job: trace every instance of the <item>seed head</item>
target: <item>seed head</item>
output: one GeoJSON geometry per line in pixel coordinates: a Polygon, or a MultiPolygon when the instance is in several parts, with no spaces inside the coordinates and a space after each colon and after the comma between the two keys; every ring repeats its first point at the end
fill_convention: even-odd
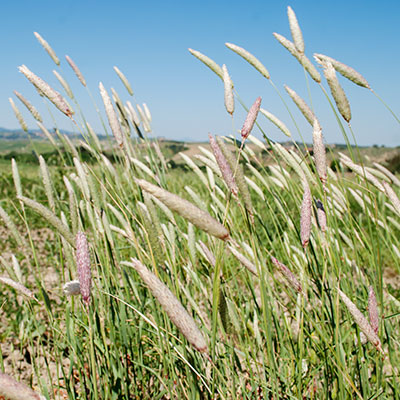
{"type": "Polygon", "coordinates": [[[324,66],[324,75],[327,81],[331,91],[332,96],[334,99],[338,109],[343,118],[349,123],[351,119],[351,114],[350,105],[343,89],[340,85],[335,72],[334,68],[330,62],[326,62],[324,66]]]}
{"type": "Polygon", "coordinates": [[[293,273],[282,263],[277,260],[276,258],[272,257],[271,259],[273,264],[277,267],[287,280],[290,285],[295,290],[300,293],[302,293],[302,287],[300,283],[293,273]]]}
{"type": "Polygon", "coordinates": [[[133,95],[133,91],[131,86],[128,80],[124,74],[120,71],[118,67],[114,66],[114,70],[117,74],[126,88],[128,92],[132,97],[133,95]]]}
{"type": "Polygon", "coordinates": [[[291,133],[285,124],[274,115],[266,110],[262,108],[260,108],[260,112],[274,124],[287,136],[290,137],[292,136],[291,133]]]}
{"type": "Polygon", "coordinates": [[[198,51],[188,48],[190,49],[188,49],[191,54],[197,58],[202,62],[215,73],[223,80],[223,72],[221,67],[214,61],[208,57],[198,51]]]}
{"type": "Polygon", "coordinates": [[[370,342],[376,347],[378,351],[383,352],[380,339],[368,321],[351,300],[339,289],[339,294],[342,300],[353,317],[355,321],[361,330],[365,335],[370,342]]]}
{"type": "Polygon", "coordinates": [[[230,49],[235,52],[243,58],[248,62],[262,74],[265,78],[270,79],[270,75],[268,71],[260,61],[253,55],[247,51],[243,48],[231,43],[225,43],[226,46],[230,49]]]}
{"type": "Polygon", "coordinates": [[[293,10],[289,5],[287,9],[287,10],[290,28],[293,40],[293,41],[298,52],[303,53],[305,49],[304,44],[302,33],[300,28],[298,22],[297,18],[293,10]]]}
{"type": "Polygon", "coordinates": [[[72,296],[77,295],[81,293],[79,281],[75,280],[74,280],[66,283],[65,284],[63,287],[63,289],[64,293],[68,296],[72,296]]]}
{"type": "Polygon", "coordinates": [[[229,238],[229,231],[220,223],[214,219],[211,215],[197,207],[188,201],[180,197],[146,181],[141,179],[136,179],[137,184],[144,190],[160,200],[163,203],[170,209],[176,212],[194,225],[206,232],[220,239],[225,240],[229,238]]]}
{"type": "Polygon", "coordinates": [[[132,263],[129,264],[136,270],[147,286],[169,317],[179,330],[194,347],[200,352],[206,353],[209,350],[207,344],[201,332],[192,318],[187,311],[167,286],[163,283],[137,259],[131,259],[132,263]]]}
{"type": "Polygon", "coordinates": [[[242,139],[244,140],[248,137],[252,130],[258,115],[258,113],[260,109],[261,101],[261,97],[258,97],[249,110],[245,121],[242,128],[241,133],[242,139]]]}
{"type": "Polygon", "coordinates": [[[234,101],[233,88],[233,84],[228,72],[227,68],[225,64],[224,63],[222,67],[223,73],[224,89],[224,93],[225,105],[226,109],[229,114],[233,115],[234,109],[234,101]]]}
{"type": "Polygon", "coordinates": [[[320,126],[317,119],[316,121],[315,119],[313,129],[313,152],[315,160],[316,169],[320,179],[323,184],[326,184],[327,179],[327,175],[326,156],[321,127],[320,126]]]}
{"type": "Polygon", "coordinates": [[[74,112],[72,110],[68,105],[63,97],[58,92],[53,89],[44,81],[39,77],[32,72],[24,65],[19,67],[19,71],[26,76],[26,77],[36,88],[40,95],[47,97],[58,109],[66,115],[71,118],[74,112]]]}
{"type": "Polygon", "coordinates": [[[76,236],[76,258],[77,270],[78,278],[80,286],[80,290],[83,300],[87,306],[90,304],[91,288],[91,274],[90,259],[89,248],[86,236],[83,232],[78,232],[76,236]]]}
{"type": "Polygon", "coordinates": [[[236,183],[231,169],[228,162],[222,152],[220,148],[214,138],[210,133],[209,138],[211,147],[216,160],[222,174],[223,179],[234,196],[238,196],[238,188],[236,183]]]}
{"type": "Polygon", "coordinates": [[[23,383],[14,379],[10,376],[4,373],[0,372],[0,392],[1,398],[5,398],[11,400],[22,400],[20,399],[29,400],[45,400],[46,398],[38,393],[34,392],[33,390],[23,383]]]}
{"type": "Polygon", "coordinates": [[[321,200],[317,199],[316,201],[315,199],[315,205],[317,209],[317,218],[319,226],[322,232],[326,232],[327,226],[326,214],[322,203],[321,200]]]}
{"type": "Polygon", "coordinates": [[[86,81],[83,75],[73,60],[67,55],[65,57],[67,61],[75,73],[81,83],[85,88],[86,86],[86,81]]]}
{"type": "Polygon", "coordinates": [[[300,110],[304,116],[311,125],[312,126],[314,126],[314,123],[317,118],[316,117],[312,111],[303,99],[293,90],[287,86],[285,84],[285,89],[294,102],[300,110]]]}
{"type": "Polygon", "coordinates": [[[374,291],[373,286],[369,287],[368,309],[370,323],[376,335],[377,334],[378,336],[379,326],[379,313],[378,309],[377,300],[374,291]]]}
{"type": "Polygon", "coordinates": [[[35,119],[40,122],[42,122],[42,119],[39,113],[35,107],[26,99],[23,95],[16,91],[14,91],[14,93],[18,98],[25,106],[30,112],[35,119]]]}
{"type": "Polygon", "coordinates": [[[312,199],[310,189],[308,183],[303,179],[303,189],[304,191],[303,195],[303,199],[301,207],[300,224],[300,235],[303,248],[307,246],[309,242],[311,231],[312,204],[312,199]]]}
{"type": "Polygon", "coordinates": [[[124,143],[123,140],[123,135],[120,124],[119,124],[117,115],[113,106],[110,98],[102,83],[100,82],[99,86],[101,97],[102,97],[106,113],[109,123],[110,127],[118,145],[122,148],[124,143]]]}
{"type": "Polygon", "coordinates": [[[323,63],[330,62],[333,66],[341,75],[360,86],[370,89],[370,85],[367,81],[362,75],[352,68],[328,56],[321,54],[314,54],[314,57],[317,62],[323,65],[323,63]]]}
{"type": "Polygon", "coordinates": [[[26,132],[28,131],[28,128],[24,119],[23,118],[23,117],[19,110],[15,104],[12,98],[9,98],[9,101],[16,117],[22,129],[26,132]]]}
{"type": "Polygon", "coordinates": [[[54,51],[47,41],[43,39],[39,33],[35,32],[34,33],[35,37],[37,38],[39,42],[47,52],[52,59],[55,63],[56,65],[60,65],[60,62],[54,51]]]}

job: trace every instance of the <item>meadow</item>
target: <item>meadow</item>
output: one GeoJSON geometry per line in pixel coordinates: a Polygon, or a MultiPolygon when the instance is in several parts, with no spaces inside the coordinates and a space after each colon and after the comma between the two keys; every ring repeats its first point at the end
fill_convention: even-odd
{"type": "MultiPolygon", "coordinates": [[[[295,142],[284,123],[264,109],[256,92],[254,105],[243,105],[248,113],[240,134],[222,137],[210,135],[210,143],[195,144],[170,142],[152,137],[150,110],[138,104],[126,77],[115,69],[126,89],[124,96],[99,86],[103,102],[100,115],[107,137],[98,136],[85,119],[67,82],[60,76],[61,94],[22,65],[21,71],[55,111],[74,121],[79,139],[42,127],[45,140],[26,143],[5,142],[0,155],[0,265],[1,271],[0,398],[17,399],[398,399],[399,395],[400,211],[399,149],[351,147],[351,108],[339,80],[350,79],[369,95],[375,95],[365,78],[348,66],[321,54],[315,56],[319,69],[305,55],[301,32],[293,11],[287,10],[293,41],[275,35],[306,73],[307,84],[321,86],[346,146],[326,146],[323,139],[324,123],[290,87],[281,99],[295,103],[311,126],[313,144],[295,142]],[[270,140],[262,128],[272,123],[282,130],[282,144],[270,140]],[[256,129],[262,132],[263,141],[251,133],[256,129]]],[[[235,102],[242,103],[227,70],[195,50],[189,51],[223,81],[225,105],[233,119],[235,102]]],[[[268,70],[248,51],[228,43],[228,47],[272,83],[268,70]]],[[[36,35],[57,66],[61,63],[47,42],[36,35]]],[[[66,59],[84,87],[85,79],[71,59],[66,59]]],[[[43,120],[31,104],[20,99],[38,121],[43,120]]],[[[12,104],[23,129],[27,128],[20,110],[12,104]]]]}

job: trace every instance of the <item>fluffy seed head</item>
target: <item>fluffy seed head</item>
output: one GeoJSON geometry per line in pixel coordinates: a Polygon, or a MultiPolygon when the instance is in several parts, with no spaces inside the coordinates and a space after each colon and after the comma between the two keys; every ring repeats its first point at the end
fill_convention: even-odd
{"type": "Polygon", "coordinates": [[[256,276],[258,276],[258,271],[256,266],[249,260],[238,251],[231,245],[228,246],[229,251],[233,254],[238,261],[253,274],[256,276]]]}
{"type": "Polygon", "coordinates": [[[315,204],[317,211],[317,218],[319,226],[322,232],[326,232],[327,228],[327,225],[326,214],[322,203],[321,200],[317,199],[316,201],[315,199],[315,204]]]}
{"type": "Polygon", "coordinates": [[[17,198],[35,211],[39,214],[58,230],[59,233],[75,248],[75,242],[74,237],[70,231],[68,226],[61,221],[54,213],[47,208],[41,204],[29,198],[25,197],[21,195],[18,195],[17,198]]]}
{"type": "Polygon", "coordinates": [[[9,101],[16,117],[22,129],[26,132],[28,131],[28,128],[24,119],[23,118],[23,117],[19,110],[15,104],[12,98],[9,98],[9,101]]]}
{"type": "Polygon", "coordinates": [[[118,69],[119,68],[115,66],[113,67],[118,76],[119,77],[126,88],[128,92],[132,97],[133,95],[133,91],[131,86],[128,80],[124,74],[118,69]]]}
{"type": "Polygon", "coordinates": [[[249,110],[245,121],[242,128],[241,133],[243,140],[245,140],[251,132],[257,118],[261,103],[261,97],[258,97],[249,110]]]}
{"type": "Polygon", "coordinates": [[[321,77],[319,73],[309,59],[302,53],[297,50],[295,44],[283,36],[277,33],[273,33],[274,37],[290,52],[305,69],[309,73],[313,80],[319,83],[321,82],[321,77]]]}
{"type": "Polygon", "coordinates": [[[39,77],[32,72],[24,65],[19,67],[19,71],[33,84],[39,93],[39,94],[44,96],[48,98],[58,109],[66,115],[71,118],[74,112],[72,110],[68,105],[63,97],[58,92],[53,89],[44,81],[39,77]]]}
{"type": "Polygon", "coordinates": [[[16,96],[25,106],[30,112],[35,119],[40,122],[42,122],[42,119],[39,113],[35,107],[26,99],[23,95],[16,91],[14,91],[14,93],[16,96]]]}
{"type": "Polygon", "coordinates": [[[339,83],[336,75],[335,70],[330,62],[326,62],[324,68],[324,75],[327,81],[331,91],[331,93],[334,99],[338,109],[344,119],[349,123],[351,119],[351,114],[350,105],[343,89],[339,83]]]}
{"type": "Polygon", "coordinates": [[[122,148],[124,143],[123,140],[123,135],[120,124],[119,124],[117,115],[113,106],[110,98],[102,83],[100,81],[99,85],[100,93],[103,100],[104,105],[109,124],[113,134],[116,140],[118,145],[122,148]]]}
{"type": "Polygon", "coordinates": [[[80,70],[72,59],[67,55],[65,57],[67,61],[75,73],[81,83],[85,88],[86,86],[86,81],[83,75],[80,70]]]}
{"type": "Polygon", "coordinates": [[[321,128],[317,120],[315,119],[313,129],[313,152],[315,160],[316,169],[320,179],[323,184],[326,184],[327,179],[327,175],[326,154],[325,149],[322,132],[321,128]]]}
{"type": "Polygon", "coordinates": [[[304,100],[293,90],[287,86],[285,84],[285,89],[294,102],[302,113],[303,115],[311,125],[312,126],[314,126],[314,123],[317,118],[316,117],[304,100]]]}
{"type": "Polygon", "coordinates": [[[370,85],[367,81],[362,75],[352,68],[328,56],[321,54],[314,54],[314,58],[315,58],[317,62],[323,65],[324,63],[329,62],[332,64],[336,71],[338,71],[341,75],[360,86],[370,89],[370,85]]]}
{"type": "Polygon", "coordinates": [[[392,189],[391,185],[384,181],[382,183],[384,188],[387,195],[391,201],[398,214],[400,215],[400,200],[393,189],[392,189]]]}
{"type": "Polygon", "coordinates": [[[225,105],[226,109],[229,114],[233,115],[234,109],[234,100],[233,89],[233,85],[226,66],[224,63],[222,67],[223,73],[224,91],[224,95],[225,105]]]}
{"type": "Polygon", "coordinates": [[[60,61],[56,55],[54,51],[51,47],[46,40],[43,39],[39,33],[35,32],[34,33],[35,36],[39,42],[44,48],[55,63],[56,65],[60,65],[60,61]]]}
{"type": "Polygon", "coordinates": [[[368,321],[351,300],[339,289],[338,291],[341,298],[350,313],[353,317],[360,329],[365,335],[370,342],[376,347],[378,351],[383,352],[380,339],[368,321]]]}
{"type": "Polygon", "coordinates": [[[198,51],[188,48],[190,49],[188,49],[191,54],[197,58],[202,62],[215,73],[223,80],[223,72],[221,67],[214,61],[208,57],[198,51]]]}
{"type": "Polygon", "coordinates": [[[239,195],[238,194],[238,188],[236,183],[231,169],[228,162],[222,152],[220,148],[214,138],[210,133],[209,135],[210,145],[220,170],[223,178],[228,187],[235,196],[239,195]]]}
{"type": "Polygon", "coordinates": [[[199,245],[203,252],[207,260],[210,264],[211,266],[215,267],[216,265],[216,259],[214,255],[206,245],[200,239],[199,244],[199,245]]]}
{"type": "Polygon", "coordinates": [[[260,112],[274,124],[283,132],[286,136],[291,137],[291,133],[285,124],[274,115],[266,110],[262,108],[260,108],[260,112]]]}
{"type": "Polygon", "coordinates": [[[229,232],[222,224],[217,221],[206,212],[200,209],[188,201],[180,197],[144,180],[136,179],[136,183],[144,190],[151,194],[162,202],[171,210],[176,212],[194,225],[206,232],[220,239],[225,240],[229,238],[229,232]]]}
{"type": "Polygon", "coordinates": [[[277,260],[276,258],[272,257],[271,259],[273,264],[277,267],[287,280],[290,285],[295,290],[300,293],[302,293],[302,287],[300,283],[293,273],[282,263],[277,260]]]}
{"type": "Polygon", "coordinates": [[[265,78],[270,79],[270,75],[268,71],[262,63],[253,55],[247,51],[243,48],[231,43],[225,43],[226,46],[230,49],[235,52],[243,58],[248,62],[262,74],[265,78]]]}
{"type": "Polygon", "coordinates": [[[372,286],[370,286],[369,289],[368,307],[369,319],[371,326],[376,334],[378,335],[379,327],[379,314],[376,296],[372,286]]]}
{"type": "Polygon", "coordinates": [[[74,280],[72,281],[66,282],[64,286],[63,285],[63,290],[66,295],[69,296],[79,295],[81,292],[80,288],[80,284],[78,280],[74,280]]]}
{"type": "Polygon", "coordinates": [[[45,400],[46,398],[38,393],[34,392],[33,390],[23,383],[16,380],[10,376],[4,373],[0,372],[0,393],[1,397],[10,400],[45,400]]]}
{"type": "Polygon", "coordinates": [[[20,283],[13,280],[9,278],[5,277],[0,277],[0,282],[1,282],[11,287],[20,293],[30,298],[34,298],[34,295],[30,290],[20,283]]]}
{"type": "Polygon", "coordinates": [[[60,83],[63,87],[65,91],[70,98],[74,98],[72,91],[69,85],[61,75],[55,70],[53,70],[53,73],[56,77],[60,83]]]}
{"type": "Polygon", "coordinates": [[[383,192],[386,191],[384,187],[377,178],[370,173],[364,168],[359,165],[355,164],[352,160],[343,154],[340,154],[340,162],[342,163],[358,174],[359,176],[368,180],[376,187],[383,192]]]}
{"type": "Polygon", "coordinates": [[[312,199],[310,189],[308,183],[303,179],[303,188],[304,192],[303,195],[303,199],[301,207],[300,224],[300,235],[303,248],[307,246],[309,242],[311,232],[312,210],[312,199]]]}
{"type": "Polygon", "coordinates": [[[88,305],[90,304],[91,286],[91,274],[90,259],[89,248],[86,236],[83,232],[78,232],[76,236],[76,258],[77,270],[78,278],[80,286],[80,292],[82,296],[83,301],[88,305]]]}
{"type": "Polygon", "coordinates": [[[305,48],[302,33],[300,28],[298,22],[297,18],[293,10],[290,6],[288,6],[287,11],[290,28],[293,40],[294,43],[296,48],[300,53],[304,53],[305,48]]]}
{"type": "Polygon", "coordinates": [[[129,264],[136,270],[147,286],[169,317],[179,330],[194,347],[200,352],[207,353],[208,351],[208,346],[201,332],[193,319],[179,301],[165,284],[163,283],[137,259],[131,259],[132,263],[129,264]]]}

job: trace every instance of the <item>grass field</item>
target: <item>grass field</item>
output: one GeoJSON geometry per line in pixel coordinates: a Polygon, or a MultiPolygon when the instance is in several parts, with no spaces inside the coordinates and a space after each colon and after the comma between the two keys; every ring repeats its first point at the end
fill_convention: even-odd
{"type": "MultiPolygon", "coordinates": [[[[379,399],[399,399],[399,360],[400,250],[399,149],[339,147],[325,147],[317,118],[307,106],[299,104],[313,131],[314,144],[304,147],[282,135],[285,145],[255,138],[249,131],[258,114],[257,101],[251,107],[241,135],[234,141],[229,137],[210,137],[210,143],[196,144],[151,140],[151,115],[144,109],[131,110],[113,93],[114,104],[105,89],[100,87],[113,142],[101,141],[47,86],[39,89],[68,117],[75,118],[83,137],[81,142],[60,134],[52,143],[1,143],[0,178],[0,244],[1,292],[0,359],[0,395],[14,399],[30,398],[63,399],[379,399]],[[143,138],[132,140],[135,133],[143,138]]],[[[308,82],[332,89],[329,106],[337,116],[344,142],[352,133],[349,112],[333,68],[345,75],[350,72],[331,60],[320,60],[329,84],[321,83],[302,53],[300,44],[281,40],[315,81],[308,82]]],[[[232,84],[225,70],[196,53],[194,54],[224,80],[226,111],[232,110],[232,84]]],[[[234,49],[266,77],[264,69],[242,50],[234,49]]]]}

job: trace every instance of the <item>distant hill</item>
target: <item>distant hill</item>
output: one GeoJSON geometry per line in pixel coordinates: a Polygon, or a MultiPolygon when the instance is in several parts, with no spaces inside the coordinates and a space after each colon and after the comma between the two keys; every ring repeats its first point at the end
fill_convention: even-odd
{"type": "MultiPolygon", "coordinates": [[[[0,127],[0,139],[13,140],[34,139],[46,139],[45,135],[44,135],[40,129],[34,130],[29,130],[26,132],[20,129],[9,129],[0,127]]],[[[60,130],[59,132],[67,135],[73,138],[81,138],[81,135],[76,133],[64,130],[60,130]]],[[[50,133],[54,133],[54,130],[49,130],[50,133]]]]}

